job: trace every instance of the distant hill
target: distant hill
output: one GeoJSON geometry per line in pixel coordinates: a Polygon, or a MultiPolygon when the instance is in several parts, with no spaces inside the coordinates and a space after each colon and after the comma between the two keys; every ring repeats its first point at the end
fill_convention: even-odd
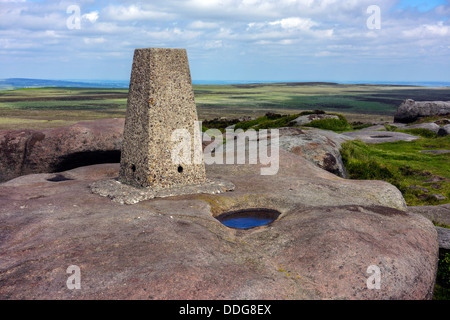
{"type": "Polygon", "coordinates": [[[55,80],[39,79],[17,78],[10,78],[6,79],[0,79],[0,88],[12,88],[16,89],[23,88],[53,87],[79,87],[102,88],[128,88],[128,81],[110,81],[106,80],[90,81],[83,82],[77,81],[55,80]]]}

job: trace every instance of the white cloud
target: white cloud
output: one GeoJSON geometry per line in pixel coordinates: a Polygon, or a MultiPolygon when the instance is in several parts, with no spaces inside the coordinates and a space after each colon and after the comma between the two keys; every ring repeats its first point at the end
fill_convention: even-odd
{"type": "Polygon", "coordinates": [[[134,30],[133,29],[133,28],[129,26],[120,26],[116,23],[110,22],[98,22],[93,26],[93,30],[96,32],[101,33],[120,34],[127,33],[134,30]]]}
{"type": "Polygon", "coordinates": [[[266,22],[252,22],[247,24],[247,31],[251,31],[251,29],[260,29],[270,27],[279,27],[286,30],[308,30],[319,24],[308,18],[290,17],[289,18],[285,18],[278,20],[266,22]]]}
{"type": "Polygon", "coordinates": [[[205,49],[214,49],[223,47],[223,41],[221,40],[210,40],[212,41],[207,41],[204,46],[205,49]]]}
{"type": "Polygon", "coordinates": [[[105,38],[101,37],[97,37],[95,38],[83,38],[83,42],[86,44],[100,44],[105,42],[106,40],[105,38]]]}
{"type": "Polygon", "coordinates": [[[290,17],[291,18],[286,18],[279,20],[271,22],[268,24],[274,26],[278,25],[282,27],[284,29],[295,29],[308,30],[312,27],[317,25],[318,24],[312,21],[312,20],[308,18],[290,17]]]}
{"type": "Polygon", "coordinates": [[[426,30],[428,32],[434,35],[443,36],[445,36],[449,34],[449,27],[444,25],[442,20],[436,25],[424,25],[424,27],[426,30]]]}
{"type": "Polygon", "coordinates": [[[339,54],[335,52],[326,51],[322,51],[317,53],[313,56],[320,57],[326,57],[335,56],[339,55],[339,54]]]}
{"type": "Polygon", "coordinates": [[[47,30],[46,29],[45,34],[46,37],[59,38],[62,36],[60,35],[54,30],[47,30]]]}
{"type": "Polygon", "coordinates": [[[282,39],[284,40],[280,40],[279,43],[279,44],[284,45],[290,45],[294,43],[294,40],[292,39],[282,39]]]}
{"type": "Polygon", "coordinates": [[[424,24],[419,27],[410,30],[406,30],[402,33],[407,37],[417,37],[421,38],[429,36],[440,36],[440,37],[449,35],[450,34],[450,30],[449,26],[444,25],[443,21],[440,21],[436,24],[424,24]]]}
{"type": "Polygon", "coordinates": [[[189,24],[188,27],[194,29],[211,29],[218,28],[219,26],[219,24],[214,22],[205,22],[198,20],[189,24]]]}
{"type": "Polygon", "coordinates": [[[90,21],[91,23],[95,23],[98,19],[99,18],[99,14],[98,11],[92,11],[92,12],[82,15],[82,19],[84,19],[90,21]]]}
{"type": "Polygon", "coordinates": [[[38,47],[41,45],[34,42],[27,40],[29,41],[23,41],[11,39],[4,39],[0,38],[0,48],[5,49],[29,49],[38,47]]]}
{"type": "Polygon", "coordinates": [[[246,29],[247,33],[244,37],[250,39],[257,40],[257,44],[267,44],[267,43],[283,45],[295,45],[300,39],[304,40],[305,38],[314,39],[331,38],[334,33],[334,29],[325,28],[321,28],[320,24],[309,18],[293,17],[285,18],[267,22],[254,22],[248,23],[246,29]]]}
{"type": "Polygon", "coordinates": [[[147,10],[139,6],[133,4],[127,7],[123,6],[118,6],[110,5],[104,9],[106,17],[112,20],[123,21],[131,21],[159,19],[169,19],[174,18],[174,14],[161,11],[151,10],[147,10]]]}

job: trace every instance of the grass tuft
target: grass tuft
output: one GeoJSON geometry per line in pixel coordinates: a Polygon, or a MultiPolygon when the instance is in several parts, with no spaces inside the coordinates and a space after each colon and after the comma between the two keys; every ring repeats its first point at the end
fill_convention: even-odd
{"type": "Polygon", "coordinates": [[[247,130],[251,128],[256,130],[277,128],[284,127],[290,127],[295,125],[295,122],[292,121],[298,118],[299,114],[289,115],[283,115],[271,113],[267,113],[266,115],[258,118],[254,120],[244,121],[240,122],[236,124],[235,129],[240,129],[247,130]]]}
{"type": "Polygon", "coordinates": [[[325,130],[329,130],[337,132],[342,132],[349,131],[353,130],[353,128],[348,122],[345,117],[339,114],[334,114],[332,115],[336,115],[340,118],[338,119],[325,119],[315,120],[304,126],[311,127],[312,127],[325,130]]]}
{"type": "Polygon", "coordinates": [[[407,133],[413,135],[420,136],[426,138],[434,138],[438,137],[438,134],[430,130],[422,128],[412,128],[414,129],[409,129],[395,130],[395,131],[407,133]]]}

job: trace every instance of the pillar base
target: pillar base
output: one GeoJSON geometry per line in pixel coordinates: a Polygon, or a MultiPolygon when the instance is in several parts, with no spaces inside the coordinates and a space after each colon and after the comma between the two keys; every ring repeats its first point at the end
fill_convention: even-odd
{"type": "Polygon", "coordinates": [[[98,181],[90,185],[91,191],[96,194],[109,198],[113,201],[122,204],[133,204],[150,199],[184,195],[204,193],[209,194],[218,194],[234,190],[235,187],[233,183],[227,181],[215,179],[208,179],[204,182],[199,184],[183,185],[179,185],[171,187],[161,188],[155,187],[139,188],[126,184],[121,183],[118,179],[110,179],[108,180],[98,181]]]}

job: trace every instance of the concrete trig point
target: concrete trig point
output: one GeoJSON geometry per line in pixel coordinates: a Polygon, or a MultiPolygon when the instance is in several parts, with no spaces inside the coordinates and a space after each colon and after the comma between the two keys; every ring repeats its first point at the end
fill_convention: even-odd
{"type": "Polygon", "coordinates": [[[194,193],[219,193],[234,189],[234,185],[229,182],[206,179],[204,161],[198,161],[198,155],[202,153],[201,139],[194,134],[196,130],[195,124],[198,119],[186,49],[146,48],[144,49],[135,49],[130,82],[119,175],[118,179],[95,182],[91,187],[93,192],[108,197],[117,202],[130,204],[151,198],[194,193]],[[192,137],[191,161],[186,163],[175,163],[172,158],[172,151],[176,142],[172,140],[172,133],[178,129],[186,129],[192,137]]]}
{"type": "Polygon", "coordinates": [[[187,129],[194,138],[194,125],[198,120],[186,49],[176,49],[149,48],[135,50],[129,89],[128,101],[121,157],[119,181],[137,187],[168,187],[183,184],[201,183],[206,181],[205,167],[203,162],[196,164],[193,158],[196,148],[200,148],[201,154],[201,140],[191,144],[191,164],[187,165],[173,162],[171,155],[175,142],[171,140],[172,134],[176,129],[187,129]]]}

